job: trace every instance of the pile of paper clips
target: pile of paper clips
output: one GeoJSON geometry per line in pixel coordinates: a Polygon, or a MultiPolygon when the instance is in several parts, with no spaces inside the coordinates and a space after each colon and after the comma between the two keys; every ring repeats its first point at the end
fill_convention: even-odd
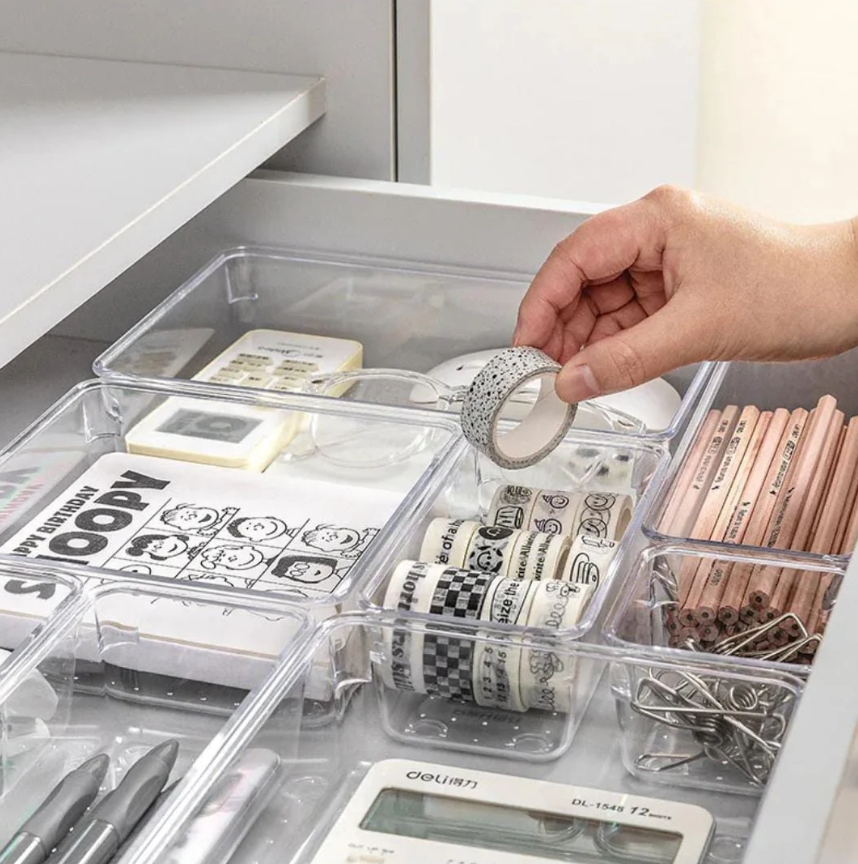
{"type": "Polygon", "coordinates": [[[661,772],[683,768],[706,758],[720,766],[731,765],[754,786],[764,786],[782,744],[794,698],[793,692],[775,680],[750,682],[727,678],[714,674],[694,674],[686,670],[650,668],[636,683],[630,704],[633,711],[666,726],[689,733],[689,740],[694,743],[689,752],[647,752],[638,756],[634,762],[640,771],[661,772]]]}

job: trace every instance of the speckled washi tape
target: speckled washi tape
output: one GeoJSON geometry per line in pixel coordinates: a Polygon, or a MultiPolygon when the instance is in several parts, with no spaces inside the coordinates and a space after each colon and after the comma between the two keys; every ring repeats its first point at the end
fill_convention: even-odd
{"type": "Polygon", "coordinates": [[[555,392],[555,380],[561,366],[539,349],[526,347],[505,349],[493,357],[474,379],[465,397],[461,417],[462,429],[467,440],[500,467],[511,469],[528,467],[540,461],[559,445],[574,420],[577,406],[564,403],[555,392]],[[518,424],[499,430],[498,423],[505,404],[522,385],[535,379],[540,381],[539,395],[529,414],[518,424]]]}

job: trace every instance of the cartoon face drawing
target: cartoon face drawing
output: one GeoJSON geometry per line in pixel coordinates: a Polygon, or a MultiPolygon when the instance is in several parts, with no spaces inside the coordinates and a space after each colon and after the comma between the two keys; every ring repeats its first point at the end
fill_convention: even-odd
{"type": "Polygon", "coordinates": [[[337,559],[318,556],[287,555],[279,559],[272,570],[272,574],[278,578],[286,579],[309,584],[321,582],[336,574],[337,559]]]}
{"type": "Polygon", "coordinates": [[[234,537],[252,542],[264,542],[279,537],[288,532],[288,527],[283,520],[273,517],[267,516],[265,517],[240,517],[235,519],[229,524],[227,531],[234,537]]]}
{"type": "Polygon", "coordinates": [[[118,569],[124,572],[130,572],[140,574],[149,575],[153,574],[150,566],[143,564],[132,564],[118,569]]]}
{"type": "Polygon", "coordinates": [[[333,553],[340,553],[349,551],[360,545],[362,538],[360,532],[354,529],[329,525],[321,525],[316,528],[306,532],[302,535],[301,539],[304,544],[318,550],[333,553]]]}
{"type": "Polygon", "coordinates": [[[186,535],[143,534],[132,539],[131,544],[125,551],[127,555],[134,557],[141,557],[145,554],[149,556],[152,560],[161,561],[187,554],[190,548],[189,539],[186,535]]]}
{"type": "Polygon", "coordinates": [[[216,508],[186,504],[180,504],[175,507],[162,513],[160,517],[161,522],[179,530],[191,531],[210,528],[220,519],[220,513],[216,508]]]}
{"type": "Polygon", "coordinates": [[[225,545],[207,549],[200,555],[200,565],[205,569],[211,570],[219,568],[235,571],[242,571],[255,568],[265,560],[264,555],[261,551],[252,546],[246,545],[225,545]]]}

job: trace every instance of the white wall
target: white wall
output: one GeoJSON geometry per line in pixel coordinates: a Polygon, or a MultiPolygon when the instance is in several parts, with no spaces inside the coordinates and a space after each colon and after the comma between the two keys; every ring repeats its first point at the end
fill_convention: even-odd
{"type": "Polygon", "coordinates": [[[432,183],[438,185],[561,197],[613,204],[636,197],[661,182],[692,184],[695,162],[700,0],[432,0],[432,183]]]}
{"type": "Polygon", "coordinates": [[[779,217],[799,221],[819,221],[856,215],[858,207],[858,1],[849,0],[706,0],[703,21],[699,165],[696,179],[698,187],[779,217]]]}

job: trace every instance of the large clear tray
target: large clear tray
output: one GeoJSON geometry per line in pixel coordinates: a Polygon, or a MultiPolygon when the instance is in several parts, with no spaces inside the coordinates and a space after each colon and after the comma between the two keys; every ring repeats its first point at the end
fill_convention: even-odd
{"type": "MultiPolygon", "coordinates": [[[[357,340],[364,345],[363,367],[424,374],[457,357],[508,346],[519,303],[529,283],[521,274],[483,273],[380,262],[308,257],[302,254],[262,248],[238,248],[225,251],[207,264],[97,359],[94,369],[99,376],[188,380],[244,333],[262,328],[357,340]]],[[[713,373],[713,364],[700,364],[670,373],[665,379],[684,397],[668,422],[642,430],[643,437],[658,440],[671,439],[683,428],[713,373]]],[[[342,398],[408,407],[425,403],[426,387],[415,391],[415,381],[397,381],[393,378],[358,382],[342,398]]],[[[586,428],[607,428],[598,418],[582,414],[578,423],[586,428]]],[[[211,386],[237,389],[225,384],[211,386]]]]}

